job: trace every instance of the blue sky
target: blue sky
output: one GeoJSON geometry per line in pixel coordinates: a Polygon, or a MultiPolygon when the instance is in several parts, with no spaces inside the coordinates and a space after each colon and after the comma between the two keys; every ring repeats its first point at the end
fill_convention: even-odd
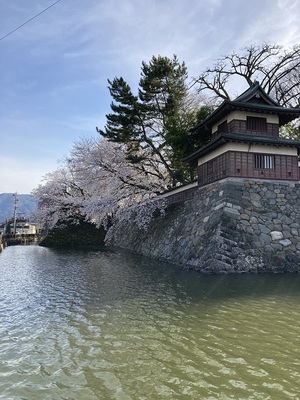
{"type": "MultiPolygon", "coordinates": [[[[175,53],[181,62],[186,62],[190,77],[196,76],[222,56],[250,45],[268,42],[289,46],[300,42],[300,2],[295,0],[93,0],[60,0],[57,4],[10,35],[0,41],[0,193],[14,192],[29,193],[41,183],[45,174],[58,168],[60,160],[69,153],[74,143],[82,137],[97,137],[96,126],[103,128],[105,124],[105,116],[110,110],[111,99],[107,87],[107,79],[121,76],[135,89],[139,80],[142,60],[147,62],[155,55],[171,56],[175,53]]],[[[51,5],[56,0],[0,0],[0,37],[2,37],[51,5]]]]}

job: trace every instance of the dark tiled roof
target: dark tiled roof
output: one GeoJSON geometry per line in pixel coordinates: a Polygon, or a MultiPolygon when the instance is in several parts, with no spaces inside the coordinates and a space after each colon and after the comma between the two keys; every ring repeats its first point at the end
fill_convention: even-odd
{"type": "Polygon", "coordinates": [[[226,100],[211,114],[201,123],[193,128],[192,131],[199,131],[211,129],[212,125],[219,121],[231,112],[235,110],[246,111],[269,114],[278,115],[279,119],[279,126],[282,126],[300,116],[300,109],[292,108],[285,108],[274,101],[261,87],[257,81],[252,86],[234,100],[226,100]]]}
{"type": "Polygon", "coordinates": [[[261,104],[263,102],[272,106],[281,107],[279,103],[278,103],[273,99],[263,90],[258,81],[255,81],[251,87],[249,88],[234,100],[236,102],[241,102],[245,103],[250,101],[253,103],[261,104]]]}

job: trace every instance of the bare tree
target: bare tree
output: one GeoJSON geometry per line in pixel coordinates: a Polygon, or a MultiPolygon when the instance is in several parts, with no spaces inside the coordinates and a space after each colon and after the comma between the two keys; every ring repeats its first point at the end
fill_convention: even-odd
{"type": "Polygon", "coordinates": [[[194,78],[194,83],[199,91],[210,95],[211,99],[217,103],[221,100],[230,99],[230,84],[234,78],[242,78],[250,87],[257,79],[265,91],[275,99],[279,104],[289,107],[300,107],[300,45],[298,44],[289,49],[285,49],[279,45],[265,43],[260,46],[253,45],[241,50],[241,55],[235,52],[219,59],[212,68],[207,68],[198,78],[194,78]]]}

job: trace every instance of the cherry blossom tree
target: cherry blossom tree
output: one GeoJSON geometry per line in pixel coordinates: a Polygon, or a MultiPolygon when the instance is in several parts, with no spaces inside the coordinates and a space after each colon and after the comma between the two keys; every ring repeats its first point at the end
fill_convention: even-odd
{"type": "Polygon", "coordinates": [[[105,139],[99,140],[84,138],[75,144],[69,155],[63,162],[61,168],[45,176],[45,185],[41,185],[33,192],[40,200],[37,217],[51,228],[59,221],[73,219],[75,223],[79,216],[99,226],[107,227],[113,218],[136,219],[138,223],[142,225],[148,222],[155,209],[159,209],[163,212],[165,204],[164,200],[156,198],[157,194],[165,189],[164,182],[160,177],[156,170],[155,158],[150,162],[142,167],[131,163],[127,160],[122,145],[110,142],[105,139]],[[143,218],[140,211],[143,206],[143,218]]]}

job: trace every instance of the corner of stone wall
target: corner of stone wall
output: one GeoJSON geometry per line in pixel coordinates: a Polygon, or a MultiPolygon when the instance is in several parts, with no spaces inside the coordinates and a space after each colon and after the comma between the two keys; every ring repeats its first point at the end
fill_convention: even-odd
{"type": "Polygon", "coordinates": [[[187,268],[207,273],[251,273],[274,272],[292,272],[300,270],[300,185],[295,183],[247,180],[237,179],[228,179],[196,189],[193,199],[168,210],[165,217],[154,219],[146,230],[141,229],[133,222],[116,224],[108,235],[108,243],[151,257],[182,265],[187,268]]]}
{"type": "Polygon", "coordinates": [[[300,266],[300,230],[299,219],[300,213],[299,204],[300,197],[299,186],[291,182],[238,180],[233,182],[229,180],[224,182],[224,202],[223,213],[220,223],[219,236],[217,241],[215,258],[227,263],[227,272],[250,272],[254,273],[267,272],[277,273],[298,271],[300,266]]]}

